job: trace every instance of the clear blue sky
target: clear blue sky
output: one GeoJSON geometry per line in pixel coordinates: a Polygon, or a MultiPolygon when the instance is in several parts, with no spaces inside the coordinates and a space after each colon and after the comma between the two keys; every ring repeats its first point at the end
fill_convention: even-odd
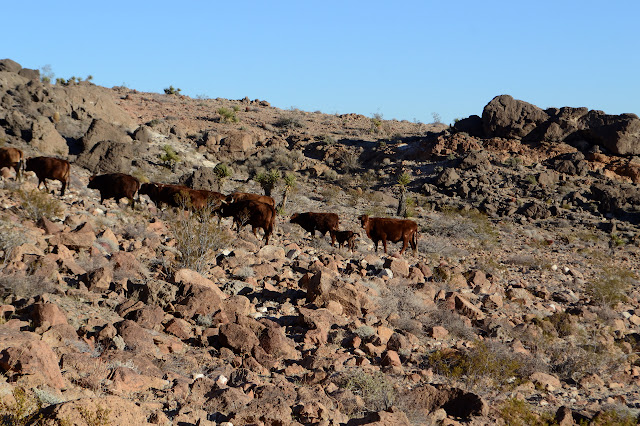
{"type": "Polygon", "coordinates": [[[128,1],[88,2],[52,2],[4,1],[0,58],[12,58],[24,67],[39,69],[48,64],[57,78],[94,76],[93,83],[108,87],[122,85],[142,91],[161,92],[172,84],[187,95],[240,99],[246,96],[268,101],[275,107],[334,113],[380,114],[387,119],[433,122],[432,112],[439,114],[445,123],[474,114],[481,115],[483,107],[496,95],[507,94],[542,107],[583,106],[613,114],[628,112],[640,114],[640,2],[634,0],[604,2],[598,1],[375,1],[128,1]]]}

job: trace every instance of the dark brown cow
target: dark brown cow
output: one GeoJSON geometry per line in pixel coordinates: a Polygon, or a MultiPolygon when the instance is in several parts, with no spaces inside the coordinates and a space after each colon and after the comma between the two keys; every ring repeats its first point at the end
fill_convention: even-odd
{"type": "Polygon", "coordinates": [[[174,207],[182,208],[186,206],[196,209],[203,209],[210,201],[215,200],[217,205],[216,208],[219,207],[219,202],[224,196],[223,194],[211,191],[203,190],[197,190],[181,185],[154,183],[145,183],[140,186],[139,194],[146,194],[158,206],[165,204],[174,207]]]}
{"type": "Polygon", "coordinates": [[[220,215],[223,217],[233,217],[234,223],[238,224],[238,232],[245,225],[251,225],[253,233],[257,237],[256,230],[261,227],[264,231],[264,239],[266,244],[269,244],[269,236],[274,232],[276,213],[274,207],[268,204],[252,200],[244,200],[236,202],[222,205],[220,209],[220,215]]]}
{"type": "Polygon", "coordinates": [[[34,171],[39,180],[38,189],[43,182],[47,191],[49,192],[46,179],[57,180],[62,183],[61,196],[64,196],[65,190],[69,186],[70,178],[70,163],[66,160],[50,157],[34,157],[26,160],[25,171],[34,171]]]}
{"type": "Polygon", "coordinates": [[[135,204],[134,196],[140,187],[140,183],[138,179],[130,175],[119,173],[114,173],[110,174],[105,174],[97,176],[90,176],[87,187],[91,189],[97,189],[100,193],[101,199],[101,203],[103,203],[105,199],[113,198],[117,201],[125,197],[130,199],[132,209],[135,204]]]}
{"type": "Polygon", "coordinates": [[[338,247],[342,248],[344,244],[353,252],[355,249],[355,241],[359,234],[353,231],[344,230],[342,231],[331,231],[332,237],[334,237],[338,244],[338,247]]]}
{"type": "Polygon", "coordinates": [[[339,223],[339,218],[337,214],[333,213],[322,213],[307,212],[303,213],[296,213],[291,216],[290,221],[292,223],[298,224],[315,238],[315,230],[319,231],[323,236],[328,232],[330,233],[332,242],[331,243],[333,247],[335,241],[335,237],[332,231],[338,231],[339,223]]]}
{"type": "Polygon", "coordinates": [[[275,208],[275,200],[271,197],[265,195],[261,195],[252,193],[235,192],[230,194],[226,197],[226,202],[230,203],[247,200],[259,201],[270,205],[275,208]]]}
{"type": "Polygon", "coordinates": [[[0,150],[0,168],[5,167],[10,167],[14,169],[16,173],[16,179],[21,180],[22,169],[24,168],[24,157],[23,152],[19,149],[11,147],[2,147],[0,150]]]}
{"type": "Polygon", "coordinates": [[[367,215],[363,215],[359,217],[362,227],[366,232],[367,236],[372,239],[375,245],[375,250],[377,253],[378,243],[381,239],[384,247],[384,252],[387,253],[387,241],[394,242],[402,241],[403,245],[399,255],[402,255],[410,242],[414,254],[417,249],[417,223],[411,220],[405,219],[377,218],[371,218],[367,215]]]}

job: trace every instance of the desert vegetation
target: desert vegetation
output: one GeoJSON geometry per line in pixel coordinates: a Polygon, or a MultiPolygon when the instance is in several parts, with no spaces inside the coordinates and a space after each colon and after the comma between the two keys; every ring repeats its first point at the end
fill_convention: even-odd
{"type": "MultiPolygon", "coordinates": [[[[486,105],[487,115],[458,119],[453,127],[440,124],[436,113],[430,125],[358,115],[281,110],[262,100],[190,99],[171,86],[162,93],[143,93],[123,87],[103,88],[80,81],[52,85],[4,60],[0,68],[11,88],[1,87],[0,141],[23,150],[26,157],[59,155],[71,159],[71,184],[64,196],[37,189],[37,180],[29,171],[21,183],[12,168],[3,168],[0,183],[0,363],[2,424],[381,424],[636,425],[640,406],[640,295],[638,288],[640,197],[635,187],[635,154],[622,154],[620,141],[574,143],[577,136],[587,137],[599,121],[576,107],[560,114],[502,96],[486,105]],[[196,207],[191,199],[157,205],[149,195],[138,195],[134,209],[121,200],[101,198],[87,187],[91,175],[120,172],[162,184],[187,184],[195,190],[265,194],[274,197],[278,214],[269,245],[248,226],[236,231],[231,218],[217,218],[221,200],[196,207]],[[409,218],[418,224],[418,250],[399,255],[401,244],[389,242],[389,253],[375,252],[358,216],[409,218]],[[289,218],[301,212],[337,213],[340,229],[357,232],[355,251],[331,245],[329,236],[312,235],[289,218]],[[526,132],[498,104],[546,119],[536,133],[526,132]],[[38,109],[47,121],[36,125],[30,111],[38,109]],[[499,115],[511,126],[497,126],[489,118],[499,115]],[[524,140],[522,135],[539,134],[540,140],[524,140]],[[71,88],[83,96],[66,96],[71,88]],[[100,109],[89,99],[100,98],[100,109]]],[[[613,126],[633,117],[609,116],[613,126]]]]}

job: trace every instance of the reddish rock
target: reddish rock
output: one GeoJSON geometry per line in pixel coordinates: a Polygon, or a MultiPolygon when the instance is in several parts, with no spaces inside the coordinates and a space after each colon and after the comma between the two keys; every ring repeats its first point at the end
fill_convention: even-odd
{"type": "Polygon", "coordinates": [[[105,292],[109,290],[113,279],[113,272],[111,267],[100,267],[83,275],[80,279],[87,287],[90,291],[97,292],[105,292]]]}
{"type": "Polygon", "coordinates": [[[277,358],[294,359],[299,358],[299,354],[294,346],[294,342],[286,336],[284,329],[274,322],[273,321],[265,320],[263,322],[266,326],[260,335],[259,341],[261,346],[267,354],[271,355],[277,358]]]}
{"type": "Polygon", "coordinates": [[[168,321],[165,327],[166,332],[175,336],[183,340],[189,339],[193,337],[192,327],[190,323],[180,318],[173,318],[168,321]]]}
{"type": "Polygon", "coordinates": [[[254,348],[260,344],[259,340],[252,330],[246,327],[233,323],[220,325],[219,337],[221,344],[232,349],[237,353],[250,354],[254,348]]]}
{"type": "Polygon", "coordinates": [[[384,268],[389,268],[392,272],[394,277],[400,276],[401,277],[407,277],[409,274],[409,264],[405,259],[401,258],[394,257],[390,257],[386,259],[384,264],[384,268]]]}
{"type": "Polygon", "coordinates": [[[40,302],[33,305],[32,317],[35,327],[42,327],[46,329],[50,327],[68,323],[66,313],[60,309],[60,307],[52,303],[44,303],[40,302]]]}
{"type": "Polygon", "coordinates": [[[45,384],[57,389],[65,387],[65,383],[58,365],[58,358],[47,344],[41,340],[38,335],[28,332],[23,332],[7,329],[3,326],[0,330],[0,368],[8,379],[15,380],[31,387],[45,384]]]}
{"type": "Polygon", "coordinates": [[[152,336],[149,332],[133,321],[129,320],[126,320],[113,324],[126,345],[126,348],[137,354],[149,354],[154,355],[158,352],[152,336]]]}

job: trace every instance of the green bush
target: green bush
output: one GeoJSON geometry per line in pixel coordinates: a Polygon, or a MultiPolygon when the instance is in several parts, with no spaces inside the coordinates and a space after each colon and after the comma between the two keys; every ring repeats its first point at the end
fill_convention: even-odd
{"type": "Polygon", "coordinates": [[[165,88],[164,91],[165,94],[172,95],[176,95],[180,93],[181,89],[179,88],[175,88],[171,85],[169,88],[165,88]]]}
{"type": "Polygon", "coordinates": [[[279,181],[281,177],[280,171],[276,169],[271,169],[270,171],[266,172],[267,171],[258,173],[254,180],[261,186],[264,191],[265,195],[270,196],[273,190],[279,181]]]}
{"type": "Polygon", "coordinates": [[[167,144],[162,147],[163,152],[160,156],[160,160],[165,163],[166,166],[173,167],[176,163],[180,161],[180,158],[174,148],[170,145],[167,144]]]}
{"type": "Polygon", "coordinates": [[[224,107],[220,107],[216,112],[220,115],[220,121],[222,122],[231,123],[235,123],[239,121],[237,117],[236,112],[237,110],[233,109],[229,109],[224,107]]]}

